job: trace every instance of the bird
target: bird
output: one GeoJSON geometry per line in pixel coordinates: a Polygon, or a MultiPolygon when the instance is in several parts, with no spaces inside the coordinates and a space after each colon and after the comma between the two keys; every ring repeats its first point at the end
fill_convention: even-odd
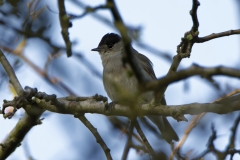
{"type": "MultiPolygon", "coordinates": [[[[129,64],[126,64],[123,60],[123,56],[125,52],[124,45],[122,39],[118,34],[114,33],[106,33],[102,38],[97,48],[94,48],[90,51],[95,51],[99,52],[102,61],[103,71],[103,82],[105,90],[108,96],[113,102],[121,104],[129,104],[134,102],[140,104],[146,103],[150,103],[154,96],[153,90],[145,93],[141,93],[139,89],[139,83],[136,77],[132,74],[132,70],[129,64]]],[[[176,133],[166,118],[167,117],[161,116],[151,115],[147,117],[157,126],[161,133],[163,138],[170,144],[173,140],[178,142],[179,138],[176,133]]],[[[139,65],[146,80],[155,80],[157,79],[154,71],[152,62],[144,55],[140,53],[131,46],[133,56],[139,65]]],[[[164,97],[163,97],[160,102],[162,105],[166,105],[166,101],[164,97]]]]}

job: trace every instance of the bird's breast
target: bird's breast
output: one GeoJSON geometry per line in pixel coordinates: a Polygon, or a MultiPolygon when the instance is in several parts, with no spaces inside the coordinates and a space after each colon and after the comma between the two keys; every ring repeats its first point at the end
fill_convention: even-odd
{"type": "Polygon", "coordinates": [[[127,68],[122,65],[120,65],[116,63],[115,65],[111,64],[112,67],[108,66],[106,66],[104,67],[103,76],[103,81],[105,89],[109,97],[114,101],[122,101],[125,99],[127,99],[136,95],[138,88],[138,83],[136,79],[133,75],[128,74],[128,72],[127,68]]]}

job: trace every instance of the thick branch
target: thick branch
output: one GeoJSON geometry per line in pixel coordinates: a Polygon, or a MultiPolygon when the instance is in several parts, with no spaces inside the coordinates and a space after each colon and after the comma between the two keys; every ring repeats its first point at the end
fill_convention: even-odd
{"type": "Polygon", "coordinates": [[[0,149],[0,158],[1,160],[5,159],[13,152],[14,152],[17,147],[18,147],[25,136],[32,128],[33,126],[37,125],[37,124],[39,117],[32,116],[28,116],[26,113],[23,118],[20,119],[16,125],[12,130],[4,141],[5,142],[2,142],[0,149]]]}
{"type": "MultiPolygon", "coordinates": [[[[219,114],[225,114],[231,112],[240,110],[240,95],[233,97],[238,100],[232,101],[230,96],[229,99],[229,103],[208,103],[202,104],[196,103],[180,105],[172,105],[164,106],[166,105],[161,105],[154,107],[148,104],[143,105],[139,106],[138,115],[136,116],[155,115],[170,116],[175,117],[179,115],[189,114],[194,115],[200,114],[204,112],[211,112],[219,114]]],[[[71,114],[73,115],[83,113],[94,113],[106,115],[111,116],[119,116],[132,117],[132,111],[129,107],[116,104],[111,111],[106,111],[105,103],[96,101],[95,99],[90,99],[83,101],[78,102],[62,100],[60,98],[58,102],[62,103],[60,107],[58,106],[51,105],[43,100],[35,99],[39,106],[49,111],[58,113],[67,114],[71,114]]]]}

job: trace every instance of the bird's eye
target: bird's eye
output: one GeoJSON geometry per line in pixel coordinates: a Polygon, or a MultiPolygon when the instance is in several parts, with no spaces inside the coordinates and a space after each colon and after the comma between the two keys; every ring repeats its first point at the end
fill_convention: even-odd
{"type": "Polygon", "coordinates": [[[113,46],[113,44],[107,44],[108,48],[110,48],[110,50],[113,46]]]}

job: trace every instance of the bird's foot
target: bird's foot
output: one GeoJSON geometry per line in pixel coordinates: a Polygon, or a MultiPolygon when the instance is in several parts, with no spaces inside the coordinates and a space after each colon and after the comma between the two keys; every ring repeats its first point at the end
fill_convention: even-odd
{"type": "Polygon", "coordinates": [[[117,101],[113,101],[109,103],[110,104],[105,105],[105,110],[111,112],[114,108],[114,107],[117,103],[117,101]]]}

